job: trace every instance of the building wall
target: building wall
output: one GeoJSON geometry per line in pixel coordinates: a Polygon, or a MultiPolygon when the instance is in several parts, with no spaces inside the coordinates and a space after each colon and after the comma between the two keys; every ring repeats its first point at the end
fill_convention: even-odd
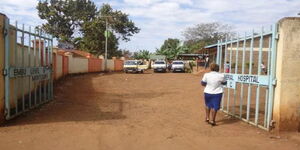
{"type": "Polygon", "coordinates": [[[88,61],[88,72],[100,72],[101,70],[102,64],[102,60],[100,59],[93,58],[89,58],[88,61]]]}
{"type": "Polygon", "coordinates": [[[58,79],[62,77],[63,75],[63,56],[58,54],[57,56],[56,54],[56,61],[54,60],[53,59],[54,63],[56,63],[56,66],[55,79],[58,79]]]}
{"type": "Polygon", "coordinates": [[[123,69],[123,67],[124,61],[119,59],[115,59],[114,62],[114,71],[122,71],[123,69]]]}
{"type": "Polygon", "coordinates": [[[63,76],[65,76],[69,74],[69,57],[67,56],[62,56],[62,64],[63,76]]]}
{"type": "Polygon", "coordinates": [[[70,74],[79,73],[87,73],[88,71],[88,59],[84,58],[80,58],[69,56],[69,72],[70,74]]]}
{"type": "Polygon", "coordinates": [[[115,61],[111,59],[108,59],[107,62],[107,69],[110,71],[114,71],[115,69],[114,70],[115,64],[114,63],[115,61]]]}
{"type": "Polygon", "coordinates": [[[300,131],[300,69],[299,65],[300,63],[300,18],[285,18],[279,21],[279,36],[277,54],[277,63],[276,72],[277,84],[275,90],[273,117],[275,121],[275,129],[282,131],[300,131]]]}

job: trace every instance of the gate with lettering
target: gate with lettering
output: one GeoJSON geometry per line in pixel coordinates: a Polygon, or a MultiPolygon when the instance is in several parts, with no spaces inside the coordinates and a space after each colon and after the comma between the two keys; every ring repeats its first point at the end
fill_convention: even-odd
{"type": "Polygon", "coordinates": [[[276,47],[278,38],[277,25],[273,25],[270,29],[265,30],[264,28],[257,32],[253,30],[251,34],[246,34],[242,37],[232,38],[218,41],[218,43],[214,45],[208,46],[206,48],[217,47],[217,56],[215,62],[220,65],[220,71],[224,72],[227,83],[223,96],[223,99],[221,105],[222,110],[230,115],[238,118],[258,127],[268,130],[272,127],[272,117],[273,103],[274,87],[276,83],[275,77],[276,61],[276,47]]]}
{"type": "Polygon", "coordinates": [[[31,28],[30,26],[20,25],[16,22],[15,25],[10,25],[10,20],[4,15],[5,21],[4,30],[5,52],[5,68],[3,72],[5,79],[5,118],[8,120],[13,118],[24,112],[49,101],[53,98],[52,63],[52,45],[53,43],[52,36],[46,34],[41,30],[37,28],[31,28]]]}

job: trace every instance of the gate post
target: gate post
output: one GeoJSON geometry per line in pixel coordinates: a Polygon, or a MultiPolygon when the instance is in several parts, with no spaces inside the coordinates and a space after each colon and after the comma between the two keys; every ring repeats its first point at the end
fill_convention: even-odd
{"type": "Polygon", "coordinates": [[[4,66],[5,45],[4,38],[4,30],[5,20],[6,16],[5,15],[0,13],[0,72],[1,70],[0,75],[0,107],[0,124],[4,122],[4,117],[5,119],[4,112],[5,108],[4,105],[4,100],[5,102],[4,95],[5,91],[4,86],[4,74],[3,76],[4,66]]]}
{"type": "Polygon", "coordinates": [[[275,122],[275,130],[280,131],[300,131],[300,18],[294,17],[290,17],[281,19],[278,23],[279,37],[277,48],[276,76],[277,82],[275,89],[274,97],[273,118],[275,122]]]}

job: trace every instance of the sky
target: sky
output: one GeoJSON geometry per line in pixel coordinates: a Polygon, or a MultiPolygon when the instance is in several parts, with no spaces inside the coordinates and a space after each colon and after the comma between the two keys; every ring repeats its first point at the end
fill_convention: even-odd
{"type": "MultiPolygon", "coordinates": [[[[113,8],[129,14],[130,19],[134,21],[141,30],[138,34],[134,35],[129,42],[120,42],[120,48],[132,51],[136,51],[144,49],[153,52],[162,45],[167,38],[176,38],[184,40],[182,33],[186,28],[195,26],[196,24],[212,22],[216,21],[222,23],[231,25],[234,27],[234,31],[238,33],[250,32],[254,29],[260,31],[262,26],[267,27],[275,23],[280,19],[284,17],[295,17],[300,11],[300,0],[93,0],[99,8],[103,3],[109,3],[113,8]]],[[[11,22],[15,22],[16,20],[20,23],[24,23],[26,27],[39,25],[45,22],[38,17],[36,7],[38,0],[0,0],[0,13],[6,14],[10,19],[11,22]]]]}

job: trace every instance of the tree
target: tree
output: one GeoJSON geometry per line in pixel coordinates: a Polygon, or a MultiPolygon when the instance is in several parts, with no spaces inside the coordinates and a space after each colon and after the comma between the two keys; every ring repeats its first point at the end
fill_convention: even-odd
{"type": "Polygon", "coordinates": [[[105,38],[104,33],[106,29],[106,21],[108,21],[110,30],[110,35],[108,38],[108,47],[109,51],[113,56],[114,52],[116,52],[120,55],[120,51],[116,50],[118,49],[118,44],[119,39],[121,39],[125,41],[130,41],[129,37],[132,36],[140,31],[140,29],[136,27],[133,21],[129,20],[128,15],[124,13],[120,12],[122,11],[113,10],[110,5],[106,4],[105,4],[100,8],[99,13],[96,17],[96,18],[83,24],[81,31],[82,31],[83,36],[82,38],[78,40],[77,44],[81,49],[85,49],[91,52],[91,53],[99,55],[99,54],[103,54],[105,50],[105,38]]]}
{"type": "Polygon", "coordinates": [[[141,50],[138,52],[134,52],[133,56],[135,60],[136,59],[143,59],[147,60],[151,58],[150,57],[151,53],[147,50],[141,50]]]}
{"type": "Polygon", "coordinates": [[[51,1],[46,0],[44,1],[39,1],[38,5],[37,6],[38,14],[40,18],[47,21],[47,23],[43,24],[42,27],[44,31],[51,34],[55,37],[62,41],[66,41],[71,42],[72,39],[74,34],[75,30],[79,28],[84,22],[92,20],[96,17],[97,12],[97,8],[95,4],[92,2],[88,0],[49,0],[51,1]]]}
{"type": "Polygon", "coordinates": [[[135,26],[134,22],[129,19],[128,15],[118,10],[113,10],[109,4],[103,4],[98,11],[98,9],[92,1],[88,0],[50,0],[50,2],[47,0],[38,2],[37,8],[41,19],[46,20],[46,23],[41,26],[46,32],[51,34],[55,36],[60,41],[65,41],[74,44],[76,48],[84,50],[96,55],[104,54],[105,50],[105,38],[104,33],[106,30],[106,21],[109,20],[109,25],[110,35],[108,39],[108,57],[115,55],[122,55],[122,51],[118,50],[119,40],[129,41],[131,36],[132,36],[141,30],[135,26]]]}
{"type": "Polygon", "coordinates": [[[218,40],[225,39],[226,35],[228,37],[235,35],[234,34],[232,31],[232,29],[233,27],[227,24],[222,24],[217,22],[213,22],[211,23],[203,23],[199,24],[194,27],[190,27],[186,29],[183,33],[183,35],[185,38],[185,45],[191,49],[192,51],[201,49],[202,48],[207,45],[213,44],[217,43],[218,40]]]}
{"type": "Polygon", "coordinates": [[[133,53],[128,50],[124,49],[120,51],[122,51],[122,56],[126,58],[130,58],[133,57],[133,53]]]}
{"type": "Polygon", "coordinates": [[[166,40],[165,39],[163,46],[162,44],[161,48],[156,50],[156,54],[163,55],[165,55],[167,59],[176,59],[179,54],[188,53],[189,51],[189,49],[184,45],[182,45],[179,39],[174,39],[170,38],[166,40]]]}

